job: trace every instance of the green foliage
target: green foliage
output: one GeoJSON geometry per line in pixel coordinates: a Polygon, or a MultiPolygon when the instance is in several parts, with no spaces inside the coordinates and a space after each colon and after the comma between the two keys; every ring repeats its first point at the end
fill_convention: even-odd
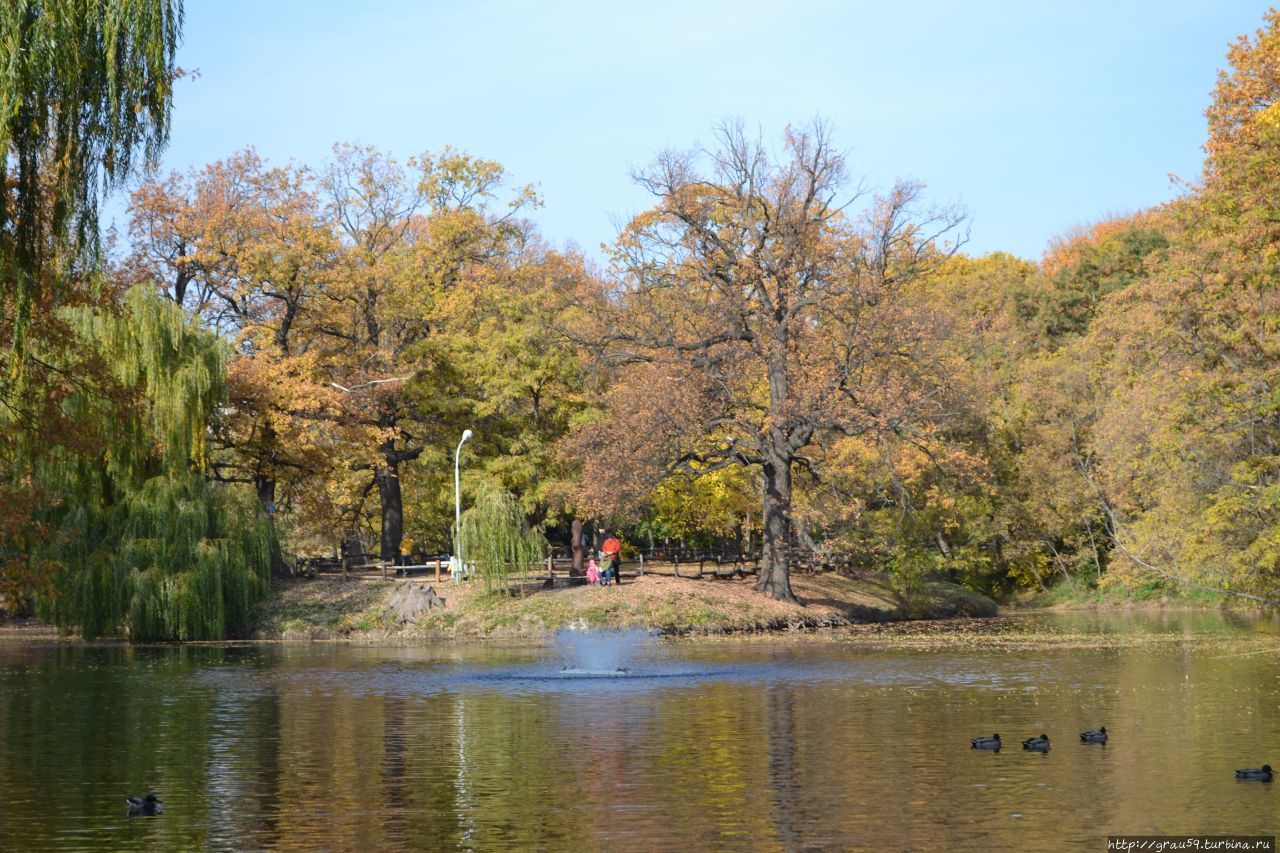
{"type": "Polygon", "coordinates": [[[575,304],[579,291],[586,290],[581,258],[553,253],[527,254],[519,264],[474,272],[441,297],[436,314],[445,329],[443,348],[450,371],[422,372],[409,391],[430,398],[429,410],[442,408],[440,389],[452,385],[455,400],[454,423],[476,425],[474,464],[480,466],[488,482],[515,495],[526,514],[536,516],[555,511],[558,491],[565,475],[555,444],[588,406],[591,383],[581,354],[563,331],[574,324],[581,309],[575,304]]]}
{"type": "Polygon", "coordinates": [[[1079,245],[1068,244],[1057,251],[1067,257],[1049,265],[1049,271],[1043,278],[1017,294],[1019,314],[1037,338],[1050,346],[1086,331],[1104,298],[1127,287],[1143,276],[1148,256],[1170,246],[1167,236],[1155,227],[1121,221],[1117,223],[1107,223],[1079,245]]]}
{"type": "Polygon", "coordinates": [[[645,523],[654,531],[665,535],[695,540],[701,535],[723,537],[731,535],[746,522],[754,520],[759,501],[758,485],[744,467],[721,468],[705,475],[691,477],[679,474],[666,477],[658,485],[651,498],[652,511],[645,523]]]}
{"type": "Polygon", "coordinates": [[[97,519],[82,511],[66,522],[61,531],[71,534],[61,554],[65,567],[55,580],[53,595],[42,603],[45,614],[62,627],[75,627],[87,638],[124,632],[134,641],[215,640],[242,634],[248,629],[251,606],[265,593],[265,567],[269,565],[272,530],[251,499],[193,477],[156,476],[145,481],[138,489],[127,492],[97,519]],[[88,546],[95,533],[107,547],[88,546]]]}
{"type": "Polygon", "coordinates": [[[162,148],[168,137],[172,82],[178,73],[174,61],[182,19],[182,0],[10,0],[0,6],[0,186],[14,185],[15,196],[0,198],[0,255],[14,266],[4,278],[15,283],[18,292],[16,350],[22,351],[22,333],[43,263],[50,256],[96,250],[98,194],[130,174],[138,152],[150,158],[162,148]]]}
{"type": "Polygon", "coordinates": [[[140,398],[129,406],[81,394],[67,401],[83,421],[100,429],[104,420],[113,426],[113,442],[108,453],[93,459],[69,452],[58,454],[38,473],[60,499],[46,508],[43,518],[53,531],[42,555],[60,567],[40,601],[42,611],[63,628],[77,628],[86,638],[125,632],[133,641],[219,639],[246,629],[251,607],[265,592],[273,535],[270,524],[251,497],[206,481],[202,475],[207,424],[224,386],[224,345],[151,291],[139,287],[128,294],[123,315],[80,309],[68,311],[83,346],[95,347],[122,386],[138,390],[140,398]]]}
{"type": "MultiPolygon", "coordinates": [[[[209,420],[226,393],[225,347],[213,334],[202,330],[177,307],[141,285],[126,293],[123,315],[78,308],[68,312],[81,341],[97,350],[120,385],[139,391],[146,403],[133,417],[117,421],[113,429],[119,438],[105,461],[109,475],[118,482],[132,482],[158,468],[169,476],[204,467],[209,420]]],[[[108,410],[93,411],[93,400],[79,400],[72,404],[83,405],[85,414],[110,415],[108,410]]]]}
{"type": "Polygon", "coordinates": [[[540,532],[530,528],[515,498],[508,493],[498,489],[487,489],[479,495],[474,505],[461,518],[460,542],[463,556],[468,563],[474,562],[483,581],[487,593],[508,593],[508,576],[514,571],[523,571],[542,562],[547,552],[547,542],[540,532]]]}
{"type": "Polygon", "coordinates": [[[935,554],[914,548],[901,551],[893,556],[888,562],[889,575],[891,588],[900,601],[900,609],[905,615],[918,617],[923,615],[926,584],[930,574],[936,571],[938,562],[935,554]]]}

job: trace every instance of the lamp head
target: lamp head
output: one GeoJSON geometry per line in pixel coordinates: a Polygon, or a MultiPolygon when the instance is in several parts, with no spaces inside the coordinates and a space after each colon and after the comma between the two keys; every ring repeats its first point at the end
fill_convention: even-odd
{"type": "Polygon", "coordinates": [[[473,431],[470,429],[465,429],[460,440],[464,442],[473,436],[473,431]]]}

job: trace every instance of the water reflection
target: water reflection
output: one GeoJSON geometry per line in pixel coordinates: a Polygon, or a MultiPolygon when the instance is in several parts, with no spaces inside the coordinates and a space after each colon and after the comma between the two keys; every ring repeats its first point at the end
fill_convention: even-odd
{"type": "Polygon", "coordinates": [[[540,648],[359,649],[336,646],[129,647],[0,643],[0,849],[513,848],[585,849],[724,848],[747,849],[1089,846],[1112,833],[1275,833],[1279,810],[1275,784],[1235,784],[1231,770],[1280,758],[1280,665],[1274,623],[1195,615],[1183,620],[1052,616],[1049,630],[1167,637],[1165,642],[1079,648],[902,650],[791,642],[660,646],[630,664],[636,678],[563,678],[564,661],[540,648]],[[968,739],[996,730],[1011,744],[1045,730],[1055,742],[1049,754],[973,752],[968,739]],[[165,799],[166,815],[147,819],[125,817],[123,796],[151,790],[165,799]],[[1106,747],[1078,743],[1076,733],[1102,724],[1112,735],[1106,747]]]}

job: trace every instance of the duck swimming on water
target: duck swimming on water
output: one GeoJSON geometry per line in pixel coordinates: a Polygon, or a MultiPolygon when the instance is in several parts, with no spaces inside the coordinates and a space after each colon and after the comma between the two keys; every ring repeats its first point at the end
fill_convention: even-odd
{"type": "Polygon", "coordinates": [[[144,797],[133,796],[127,797],[128,816],[151,816],[163,813],[162,801],[153,794],[148,794],[144,797]]]}
{"type": "Polygon", "coordinates": [[[995,733],[990,737],[979,737],[971,740],[971,749],[1000,751],[1002,745],[999,734],[995,733]]]}
{"type": "Polygon", "coordinates": [[[1080,734],[1081,741],[1088,743],[1095,743],[1106,744],[1108,740],[1108,735],[1105,725],[1098,729],[1084,732],[1080,734]]]}
{"type": "Polygon", "coordinates": [[[1039,737],[1030,738],[1022,742],[1023,748],[1027,750],[1046,752],[1050,749],[1049,739],[1047,735],[1042,733],[1039,737]]]}
{"type": "Polygon", "coordinates": [[[1265,764],[1260,768],[1239,769],[1235,770],[1235,776],[1239,779],[1252,780],[1268,782],[1272,781],[1273,777],[1273,770],[1269,764],[1265,764]]]}

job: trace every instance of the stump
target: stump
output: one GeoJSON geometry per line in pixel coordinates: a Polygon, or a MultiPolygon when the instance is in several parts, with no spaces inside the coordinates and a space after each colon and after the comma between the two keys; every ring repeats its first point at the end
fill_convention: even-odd
{"type": "Polygon", "coordinates": [[[399,584],[389,600],[386,609],[394,615],[400,624],[415,622],[424,611],[428,612],[435,606],[443,608],[447,605],[445,599],[437,594],[433,587],[420,582],[409,581],[399,584]]]}

